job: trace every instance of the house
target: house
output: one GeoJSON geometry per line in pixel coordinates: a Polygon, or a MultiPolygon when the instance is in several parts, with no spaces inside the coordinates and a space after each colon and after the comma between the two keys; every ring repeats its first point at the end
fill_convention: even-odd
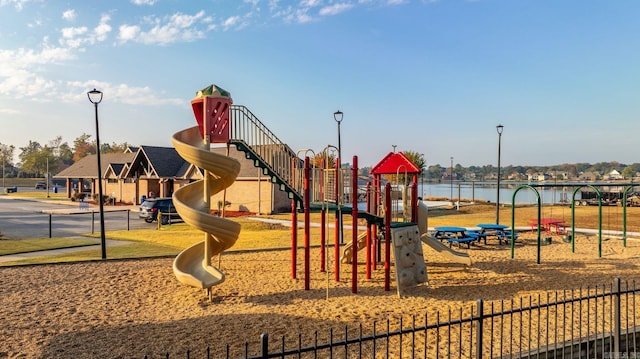
{"type": "MultiPolygon", "coordinates": [[[[184,160],[173,147],[141,146],[136,148],[129,148],[123,153],[113,153],[101,154],[101,171],[103,183],[103,194],[116,203],[140,204],[147,197],[170,197],[177,188],[204,178],[202,170],[184,160]]],[[[228,155],[240,161],[241,170],[234,184],[227,189],[226,194],[222,192],[212,196],[211,203],[226,202],[231,204],[226,207],[230,210],[260,213],[273,213],[291,210],[291,203],[286,193],[281,191],[266,176],[262,176],[259,168],[255,167],[253,162],[245,157],[244,153],[231,148],[228,155]]],[[[66,180],[67,197],[71,198],[76,192],[87,192],[93,199],[98,192],[97,179],[97,155],[90,155],[83,158],[53,177],[66,180]]],[[[226,154],[226,146],[211,149],[216,152],[226,154]]]]}
{"type": "Polygon", "coordinates": [[[622,174],[615,169],[608,173],[607,178],[609,180],[621,180],[625,178],[621,175],[622,174]]]}

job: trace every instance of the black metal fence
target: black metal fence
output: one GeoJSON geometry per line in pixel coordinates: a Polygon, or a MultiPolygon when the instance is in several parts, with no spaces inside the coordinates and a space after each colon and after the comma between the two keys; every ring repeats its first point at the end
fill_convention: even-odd
{"type": "MultiPolygon", "coordinates": [[[[99,228],[100,222],[96,227],[96,222],[100,215],[100,212],[87,210],[80,212],[73,212],[61,214],[47,213],[49,224],[48,230],[49,238],[55,236],[66,236],[70,234],[85,232],[89,229],[93,235],[99,228]],[[89,222],[89,227],[85,227],[86,222],[89,222]],[[57,233],[54,229],[58,229],[57,233]]],[[[109,227],[110,230],[121,229],[131,230],[131,210],[127,209],[117,209],[113,210],[105,211],[105,217],[111,220],[109,227]]]]}
{"type": "MultiPolygon", "coordinates": [[[[530,296],[508,301],[486,302],[479,300],[468,308],[409,317],[409,322],[402,318],[396,321],[387,320],[382,327],[376,323],[367,326],[345,327],[338,331],[331,330],[327,333],[300,334],[296,337],[270,338],[268,334],[262,334],[257,342],[234,346],[228,345],[217,348],[207,348],[204,354],[206,358],[433,358],[640,358],[640,337],[637,326],[640,314],[636,310],[639,290],[634,282],[630,283],[616,279],[611,284],[574,290],[550,292],[545,295],[530,296]]],[[[196,353],[187,352],[187,358],[196,353]]]]}

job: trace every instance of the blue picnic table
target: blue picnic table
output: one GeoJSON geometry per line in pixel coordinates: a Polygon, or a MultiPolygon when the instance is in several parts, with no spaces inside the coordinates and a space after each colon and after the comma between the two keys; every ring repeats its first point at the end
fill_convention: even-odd
{"type": "Polygon", "coordinates": [[[441,226],[439,227],[435,227],[434,237],[442,241],[448,241],[450,248],[453,243],[458,243],[456,244],[461,245],[461,243],[465,243],[470,249],[470,243],[473,241],[478,239],[478,235],[471,233],[467,233],[467,229],[463,227],[445,226],[441,226]]]}
{"type": "MultiPolygon", "coordinates": [[[[500,245],[504,239],[506,244],[511,236],[511,232],[506,225],[496,224],[489,224],[483,223],[485,224],[477,224],[477,228],[478,227],[482,229],[478,233],[483,236],[484,242],[486,245],[486,236],[495,236],[498,240],[500,245]]],[[[517,238],[517,232],[514,237],[517,238]]]]}

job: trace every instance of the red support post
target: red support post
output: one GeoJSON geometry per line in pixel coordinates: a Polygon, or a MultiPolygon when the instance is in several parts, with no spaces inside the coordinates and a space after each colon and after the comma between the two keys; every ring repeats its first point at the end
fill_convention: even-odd
{"type": "Polygon", "coordinates": [[[292,262],[292,266],[291,271],[292,279],[296,279],[297,254],[297,212],[296,203],[295,199],[292,199],[291,206],[292,213],[291,240],[292,253],[291,254],[292,262]]]}
{"type": "MultiPolygon", "coordinates": [[[[375,245],[372,239],[372,233],[376,233],[376,225],[374,224],[367,223],[367,242],[366,246],[367,254],[366,252],[367,260],[367,279],[371,279],[371,272],[375,267],[375,253],[374,247],[375,245]]],[[[368,182],[366,188],[366,203],[367,213],[375,215],[375,211],[372,211],[373,206],[371,194],[371,182],[368,182]]]]}
{"type": "Polygon", "coordinates": [[[371,242],[372,244],[371,235],[372,231],[371,230],[372,225],[369,223],[367,223],[366,242],[366,248],[365,246],[366,254],[366,279],[371,279],[372,265],[372,264],[371,257],[372,259],[371,250],[371,242]]]}
{"type": "Polygon", "coordinates": [[[418,202],[418,194],[417,179],[417,175],[414,174],[412,180],[411,206],[412,211],[411,214],[411,220],[414,224],[418,222],[417,214],[418,202]]]}
{"type": "Polygon", "coordinates": [[[391,230],[391,186],[388,182],[385,187],[385,251],[384,274],[384,285],[385,291],[390,291],[390,252],[391,230]]]}
{"type": "Polygon", "coordinates": [[[357,272],[358,234],[358,204],[357,200],[358,180],[358,157],[353,155],[352,174],[351,199],[352,205],[352,275],[352,293],[357,293],[357,272]]]}
{"type": "Polygon", "coordinates": [[[326,269],[326,228],[325,230],[326,222],[326,212],[324,208],[322,208],[320,214],[320,220],[321,224],[320,227],[320,242],[321,240],[320,246],[321,250],[320,257],[320,271],[325,273],[326,269]]]}
{"type": "Polygon", "coordinates": [[[305,291],[310,289],[310,183],[309,179],[310,175],[310,162],[309,157],[305,157],[304,166],[303,192],[304,212],[304,271],[305,275],[304,282],[305,291]]]}

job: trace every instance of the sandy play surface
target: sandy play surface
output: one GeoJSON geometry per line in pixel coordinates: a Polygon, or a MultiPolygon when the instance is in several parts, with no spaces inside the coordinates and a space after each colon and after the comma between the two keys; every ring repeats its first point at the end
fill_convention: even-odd
{"type": "MultiPolygon", "coordinates": [[[[475,261],[471,268],[448,262],[424,245],[430,285],[411,289],[408,297],[398,299],[393,282],[390,292],[384,292],[382,268],[377,269],[371,281],[364,280],[364,265],[359,266],[359,294],[352,295],[350,285],[350,265],[342,265],[341,282],[329,281],[329,300],[326,299],[326,275],[318,270],[319,249],[312,249],[311,291],[303,291],[303,266],[298,263],[298,280],[291,280],[290,251],[224,253],[221,267],[227,274],[227,281],[214,289],[213,303],[209,301],[204,291],[181,285],[172,274],[172,258],[0,268],[0,318],[0,358],[96,358],[163,357],[166,353],[183,359],[189,349],[191,357],[203,357],[207,346],[217,358],[228,342],[232,353],[238,353],[247,341],[256,349],[260,334],[267,332],[278,343],[282,335],[289,335],[295,343],[299,332],[311,342],[313,331],[318,330],[324,338],[329,328],[343,334],[345,326],[355,334],[360,323],[367,329],[375,319],[385,326],[387,318],[396,323],[400,317],[409,320],[411,316],[470,307],[480,298],[490,301],[508,300],[542,292],[577,288],[591,284],[609,284],[616,276],[628,281],[640,279],[640,241],[629,241],[626,249],[618,239],[603,242],[603,258],[597,258],[597,238],[578,238],[576,253],[571,253],[569,244],[562,243],[557,236],[551,245],[542,247],[542,265],[535,264],[536,247],[530,238],[516,248],[516,260],[511,260],[507,246],[499,246],[495,241],[467,250],[475,261]]],[[[301,249],[297,258],[304,257],[301,249]]]]}

